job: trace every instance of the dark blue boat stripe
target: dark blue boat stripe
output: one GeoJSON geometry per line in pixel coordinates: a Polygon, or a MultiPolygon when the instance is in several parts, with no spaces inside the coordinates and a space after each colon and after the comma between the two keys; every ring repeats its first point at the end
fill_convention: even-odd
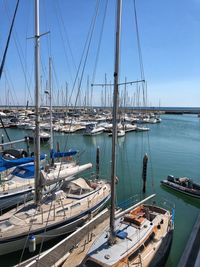
{"type": "Polygon", "coordinates": [[[4,194],[6,195],[1,195],[0,201],[1,200],[2,200],[15,197],[16,196],[17,196],[28,193],[34,190],[32,189],[34,188],[32,188],[25,190],[20,192],[20,191],[15,193],[15,194],[10,195],[4,194]]]}
{"type": "MultiPolygon", "coordinates": [[[[88,209],[88,210],[84,212],[79,214],[79,215],[75,217],[65,221],[58,224],[55,224],[49,227],[47,225],[46,232],[44,233],[48,233],[48,231],[56,229],[58,227],[60,227],[68,223],[71,223],[82,217],[83,217],[87,214],[88,214],[99,207],[104,202],[106,203],[110,196],[108,196],[99,203],[91,209],[88,209]]],[[[8,239],[0,240],[0,244],[8,243],[14,241],[21,240],[19,239],[26,238],[27,236],[27,234],[23,235],[22,235],[14,237],[8,239]]],[[[30,232],[30,234],[32,234],[36,235],[40,234],[44,232],[44,228],[41,230],[39,230],[35,232],[30,232]]]]}

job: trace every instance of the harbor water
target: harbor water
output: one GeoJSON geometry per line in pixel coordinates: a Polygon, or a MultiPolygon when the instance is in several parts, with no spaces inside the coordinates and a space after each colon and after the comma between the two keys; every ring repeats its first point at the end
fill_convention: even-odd
{"type": "MultiPolygon", "coordinates": [[[[200,200],[190,198],[160,186],[160,180],[164,179],[170,174],[178,177],[190,177],[200,184],[200,118],[195,115],[161,115],[162,122],[155,124],[147,124],[151,131],[145,132],[127,132],[125,137],[118,138],[117,153],[117,175],[119,180],[117,186],[117,202],[119,206],[125,201],[136,195],[138,199],[144,198],[142,191],[142,163],[144,154],[147,153],[149,157],[147,179],[147,191],[145,196],[155,192],[160,197],[167,200],[175,206],[175,230],[170,254],[165,267],[176,267],[188,239],[194,223],[200,210],[200,200]]],[[[110,180],[111,152],[111,146],[112,138],[105,133],[95,136],[85,136],[80,133],[68,134],[63,134],[55,132],[54,135],[54,142],[55,148],[58,141],[61,150],[73,148],[79,150],[80,154],[79,158],[81,163],[93,162],[93,171],[95,172],[96,149],[98,145],[100,149],[100,173],[103,178],[110,180]]],[[[20,258],[20,252],[12,254],[14,256],[5,256],[0,259],[0,266],[8,267],[18,263],[20,258]]],[[[28,131],[10,128],[6,130],[12,140],[20,139],[27,135],[28,131]]],[[[49,155],[49,143],[42,145],[41,150],[49,155]]],[[[0,128],[0,134],[5,133],[0,128]]],[[[52,242],[44,246],[51,246],[52,242]]],[[[4,141],[7,141],[5,136],[4,141]]]]}

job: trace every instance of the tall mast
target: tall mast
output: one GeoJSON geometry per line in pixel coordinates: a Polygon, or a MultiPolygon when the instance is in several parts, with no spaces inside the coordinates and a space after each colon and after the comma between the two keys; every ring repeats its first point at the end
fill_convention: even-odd
{"type": "Polygon", "coordinates": [[[51,134],[50,143],[50,149],[52,152],[53,148],[53,132],[52,117],[52,60],[50,56],[49,61],[49,93],[50,109],[50,136],[51,134]]]}
{"type": "Polygon", "coordinates": [[[116,153],[117,131],[117,116],[118,112],[119,96],[118,85],[119,81],[119,72],[120,50],[120,46],[121,24],[121,16],[122,0],[117,0],[117,7],[116,28],[116,34],[115,55],[115,62],[114,79],[114,83],[113,104],[113,124],[112,145],[112,158],[111,179],[111,201],[110,222],[110,237],[109,241],[111,244],[114,243],[115,239],[115,229],[114,225],[115,221],[115,196],[116,192],[115,188],[116,174],[116,153]]]}
{"type": "Polygon", "coordinates": [[[66,99],[65,103],[66,109],[68,105],[68,83],[66,81],[66,92],[65,101],[66,99]]]}
{"type": "Polygon", "coordinates": [[[37,206],[40,202],[41,197],[40,186],[40,66],[39,62],[40,58],[40,43],[39,22],[39,0],[35,0],[35,202],[37,206]]]}

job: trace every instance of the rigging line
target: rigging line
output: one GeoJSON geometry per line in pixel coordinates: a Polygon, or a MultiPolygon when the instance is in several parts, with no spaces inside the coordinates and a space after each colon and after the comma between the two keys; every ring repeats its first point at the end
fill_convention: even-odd
{"type": "MultiPolygon", "coordinates": [[[[52,58],[52,68],[54,76],[53,74],[52,78],[52,82],[55,81],[57,89],[57,93],[59,91],[60,86],[57,75],[54,64],[54,60],[52,58]]],[[[56,103],[56,100],[55,100],[55,105],[59,103],[56,103]]],[[[54,98],[57,99],[56,98],[55,95],[54,95],[54,98]]],[[[55,93],[56,93],[54,89],[54,93],[55,94],[55,93]]]]}
{"type": "Polygon", "coordinates": [[[136,29],[136,35],[138,48],[139,62],[140,66],[141,78],[145,80],[144,69],[142,54],[141,46],[140,41],[139,29],[138,24],[137,14],[136,5],[136,0],[133,0],[134,8],[134,14],[136,29]]]}
{"type": "MultiPolygon", "coordinates": [[[[26,36],[25,51],[25,69],[27,70],[27,66],[28,65],[27,62],[28,64],[27,59],[27,48],[28,40],[27,42],[28,38],[28,30],[30,23],[30,19],[31,9],[30,7],[32,6],[28,5],[29,9],[28,7],[27,13],[27,17],[26,32],[26,36]]],[[[25,102],[26,102],[28,97],[27,96],[27,86],[26,81],[27,75],[27,71],[26,72],[25,76],[26,75],[24,82],[25,92],[25,102]]]]}
{"type": "MultiPolygon", "coordinates": [[[[27,76],[25,70],[24,65],[22,59],[23,56],[23,60],[25,61],[25,59],[22,48],[21,47],[19,41],[18,43],[18,39],[19,39],[15,30],[14,28],[13,33],[13,37],[15,45],[17,49],[17,51],[19,58],[22,69],[27,85],[28,85],[27,79],[26,76],[27,76]],[[22,57],[21,56],[22,54],[22,57]]],[[[4,1],[4,7],[6,11],[8,19],[9,19],[9,13],[6,5],[4,1]]],[[[30,97],[32,101],[33,102],[30,90],[30,88],[31,87],[27,86],[30,97]]]]}
{"type": "MultiPolygon", "coordinates": [[[[49,26],[50,24],[48,20],[47,22],[47,18],[51,17],[47,15],[47,10],[48,10],[47,6],[48,6],[45,1],[41,1],[44,6],[43,11],[44,9],[44,17],[43,15],[45,27],[46,28],[45,32],[48,32],[50,28],[50,26],[48,28],[48,24],[49,26]]],[[[47,37],[46,41],[47,40],[48,56],[49,57],[51,57],[51,37],[50,39],[51,35],[51,33],[50,31],[48,35],[47,33],[47,37]]]]}
{"type": "MultiPolygon", "coordinates": [[[[92,84],[94,84],[96,73],[97,66],[99,57],[101,44],[102,40],[103,33],[105,22],[105,20],[107,12],[108,0],[107,0],[105,6],[104,12],[102,25],[101,29],[100,34],[98,45],[96,57],[95,59],[95,63],[94,70],[92,78],[92,84]]],[[[91,88],[91,104],[92,102],[93,92],[93,88],[91,88]]]]}
{"type": "Polygon", "coordinates": [[[77,100],[80,93],[81,85],[83,77],[84,72],[88,57],[90,47],[92,39],[95,26],[97,17],[98,15],[100,1],[98,1],[96,8],[96,10],[93,24],[90,37],[86,53],[85,60],[83,65],[82,74],[81,72],[81,77],[79,85],[78,92],[76,99],[76,102],[74,103],[77,103],[77,100]]]}
{"type": "MultiPolygon", "coordinates": [[[[7,67],[5,67],[5,71],[4,72],[5,78],[9,86],[13,92],[15,97],[15,100],[16,100],[18,105],[19,105],[18,96],[17,98],[16,90],[14,90],[14,86],[11,78],[9,70],[8,71],[7,67]]],[[[15,101],[14,101],[14,99],[12,99],[13,101],[13,105],[15,101]]]]}
{"type": "MultiPolygon", "coordinates": [[[[38,259],[39,261],[40,254],[41,254],[44,241],[45,237],[45,232],[46,234],[48,224],[51,211],[53,203],[53,201],[51,201],[50,208],[49,209],[47,218],[44,231],[43,233],[42,240],[41,242],[39,251],[38,255],[38,259]]],[[[36,266],[38,266],[38,262],[37,260],[36,266]]],[[[62,198],[61,201],[62,203],[62,198]]],[[[42,211],[43,213],[43,210],[42,211]]]]}
{"type": "Polygon", "coordinates": [[[12,32],[12,31],[14,24],[17,12],[19,4],[19,0],[17,0],[17,3],[15,9],[14,14],[11,25],[9,32],[9,33],[7,41],[5,50],[3,56],[2,62],[0,68],[0,80],[2,75],[4,64],[5,64],[6,54],[7,56],[8,47],[9,45],[12,32]]]}
{"type": "MultiPolygon", "coordinates": [[[[32,220],[32,221],[29,228],[28,234],[26,238],[26,241],[25,241],[23,249],[21,254],[20,259],[18,266],[20,266],[20,265],[22,261],[26,246],[26,245],[28,241],[29,236],[31,231],[32,225],[33,227],[34,220],[32,220]]],[[[35,211],[33,215],[33,218],[37,215],[39,214],[37,212],[39,211],[37,206],[36,208],[35,206],[35,211]]],[[[44,199],[44,201],[49,197],[47,196],[45,196],[44,199]]],[[[52,205],[52,201],[51,203],[50,210],[51,210],[52,205]]],[[[48,219],[47,222],[48,224],[48,219]]],[[[43,213],[43,210],[42,211],[43,213]]]]}
{"type": "MultiPolygon", "coordinates": [[[[133,0],[134,6],[135,21],[136,31],[137,45],[138,49],[139,61],[140,66],[141,78],[145,80],[144,69],[143,59],[142,55],[142,51],[140,41],[139,29],[137,16],[136,1],[137,0],[133,0]]],[[[144,85],[142,85],[143,95],[143,103],[145,106],[145,92],[144,85]]]]}
{"type": "MultiPolygon", "coordinates": [[[[32,226],[33,226],[34,221],[33,219],[29,227],[28,234],[24,243],[23,250],[22,251],[18,265],[20,267],[20,265],[22,261],[26,247],[26,245],[28,241],[29,235],[31,231],[32,226]]],[[[35,211],[33,217],[36,215],[37,211],[37,207],[36,206],[35,211]]],[[[24,206],[25,208],[25,203],[24,206]]],[[[24,198],[26,198],[25,196],[24,198]]]]}
{"type": "MultiPolygon", "coordinates": [[[[12,100],[13,106],[15,103],[13,96],[12,91],[14,92],[17,102],[18,106],[19,104],[19,103],[17,99],[17,97],[14,90],[13,90],[13,86],[12,82],[10,86],[10,83],[7,77],[6,72],[5,73],[5,78],[7,82],[10,89],[9,92],[10,90],[10,95],[12,100]]],[[[9,106],[9,103],[8,104],[9,106]]]]}
{"type": "Polygon", "coordinates": [[[96,1],[95,13],[92,19],[88,33],[86,39],[84,47],[82,54],[81,59],[79,63],[78,69],[76,75],[73,85],[69,99],[69,103],[71,102],[72,96],[75,86],[75,85],[77,81],[80,70],[82,63],[85,52],[87,47],[87,43],[89,42],[89,38],[91,34],[90,32],[92,32],[93,25],[97,15],[96,14],[97,7],[99,6],[99,0],[96,1]]]}
{"type": "MultiPolygon", "coordinates": [[[[136,5],[136,0],[133,0],[134,8],[135,17],[136,31],[137,40],[138,48],[139,58],[141,74],[141,76],[145,81],[144,68],[142,56],[142,52],[140,43],[140,39],[139,32],[137,16],[136,5]]],[[[147,84],[146,82],[146,87],[145,89],[143,85],[142,87],[143,93],[143,98],[144,104],[148,104],[144,102],[147,102],[147,84]]],[[[154,181],[153,167],[152,165],[151,156],[150,158],[150,163],[152,174],[152,187],[155,192],[154,181]]],[[[147,132],[148,139],[148,143],[149,151],[151,151],[150,148],[149,132],[148,134],[147,132]]]]}
{"type": "Polygon", "coordinates": [[[30,100],[33,106],[34,101],[33,103],[33,98],[31,92],[30,93],[30,88],[33,82],[33,77],[34,77],[33,73],[34,69],[34,62],[32,62],[32,67],[31,67],[29,84],[28,85],[27,75],[25,77],[25,81],[27,81],[26,83],[28,87],[27,87],[30,98],[30,100]]]}
{"type": "MultiPolygon", "coordinates": [[[[40,61],[41,65],[40,63],[42,69],[42,73],[44,76],[42,77],[46,78],[47,77],[47,72],[46,65],[42,62],[44,62],[42,56],[41,57],[42,51],[40,54],[40,61]]],[[[47,80],[48,79],[46,79],[46,80],[47,80]]]]}
{"type": "Polygon", "coordinates": [[[58,4],[58,8],[60,12],[60,19],[63,25],[63,28],[65,33],[68,46],[69,50],[72,60],[72,62],[74,65],[75,70],[77,71],[77,67],[76,66],[74,57],[72,51],[69,40],[68,33],[65,26],[62,14],[59,3],[59,1],[56,3],[58,4]]]}
{"type": "MultiPolygon", "coordinates": [[[[83,52],[86,50],[85,60],[84,60],[83,64],[83,68],[81,74],[81,78],[78,87],[78,91],[75,100],[75,107],[77,104],[78,99],[80,92],[81,86],[84,72],[88,57],[90,46],[93,34],[96,21],[99,9],[99,5],[100,1],[97,1],[96,4],[95,12],[92,21],[88,35],[88,38],[86,40],[85,47],[83,52]],[[86,44],[88,44],[88,45],[86,48],[86,44]],[[90,36],[89,34],[90,32],[90,36]],[[87,48],[87,50],[85,49],[87,48]]],[[[66,149],[69,137],[69,135],[67,135],[67,141],[65,145],[65,149],[66,149]]],[[[79,64],[79,68],[77,73],[78,74],[79,70],[80,70],[81,64],[79,64]]],[[[80,63],[82,62],[83,57],[84,53],[82,55],[82,57],[80,63]]],[[[72,121],[71,119],[70,128],[72,125],[72,121]]],[[[76,77],[77,79],[78,75],[76,77]]],[[[75,87],[75,82],[74,85],[75,87]]],[[[74,80],[76,81],[76,79],[74,80]]],[[[61,169],[61,166],[60,167],[61,169]]]]}
{"type": "MultiPolygon", "coordinates": [[[[69,75],[72,83],[72,81],[73,81],[71,69],[69,62],[69,60],[66,47],[65,44],[65,39],[62,32],[61,27],[61,23],[62,21],[60,22],[61,19],[60,18],[61,15],[61,12],[59,12],[59,8],[58,3],[56,0],[54,3],[56,8],[55,8],[57,20],[59,25],[59,30],[63,46],[64,50],[64,53],[68,69],[69,69],[69,75]],[[59,13],[60,13],[59,15],[58,13],[59,13]]],[[[67,41],[68,43],[68,39],[67,37],[67,41]]],[[[77,71],[76,67],[75,70],[76,71],[77,71]]],[[[73,63],[74,65],[74,62],[73,63]]]]}
{"type": "Polygon", "coordinates": [[[9,141],[10,142],[11,142],[10,138],[5,127],[1,116],[0,117],[0,121],[2,125],[7,137],[9,141]]]}
{"type": "MultiPolygon", "coordinates": [[[[96,4],[96,10],[93,18],[90,27],[86,40],[84,48],[81,59],[79,65],[77,73],[73,86],[69,100],[69,104],[71,101],[71,99],[73,91],[75,87],[76,80],[77,80],[81,65],[82,65],[83,57],[86,50],[85,60],[83,64],[83,70],[82,68],[81,78],[78,85],[78,91],[76,95],[75,101],[75,105],[74,103],[75,107],[77,104],[80,92],[81,86],[82,81],[85,68],[88,56],[90,46],[93,34],[95,24],[98,12],[99,6],[99,1],[97,1],[96,4]],[[86,46],[87,44],[88,42],[88,47],[86,46]],[[87,51],[86,49],[87,47],[87,51]]],[[[68,143],[69,135],[67,135],[67,141],[64,148],[66,149],[67,143],[68,143]]],[[[71,128],[72,126],[72,120],[71,118],[70,127],[71,128]]]]}

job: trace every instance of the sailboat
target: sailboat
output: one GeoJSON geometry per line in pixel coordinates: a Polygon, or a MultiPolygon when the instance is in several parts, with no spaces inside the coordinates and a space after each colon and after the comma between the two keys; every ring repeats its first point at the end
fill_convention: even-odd
{"type": "MultiPolygon", "coordinates": [[[[8,209],[25,202],[30,200],[34,198],[35,178],[34,164],[30,163],[20,165],[11,170],[11,172],[7,175],[5,180],[1,180],[0,189],[0,213],[1,213],[8,209]]],[[[64,180],[69,181],[75,178],[74,176],[93,167],[91,163],[79,165],[74,160],[63,162],[57,162],[52,166],[46,164],[46,158],[40,161],[41,177],[43,187],[42,194],[46,194],[52,190],[59,189],[62,184],[64,180]]],[[[75,151],[68,151],[63,154],[70,156],[75,151]]]]}
{"type": "Polygon", "coordinates": [[[115,67],[114,76],[113,116],[112,158],[111,191],[110,227],[105,230],[94,242],[88,252],[87,256],[83,261],[81,266],[89,267],[90,266],[102,267],[115,266],[115,267],[122,266],[157,266],[163,266],[171,246],[173,234],[173,215],[167,210],[155,205],[145,204],[145,202],[155,195],[153,195],[140,202],[124,211],[119,214],[115,215],[115,195],[116,167],[116,151],[117,129],[116,120],[117,122],[118,102],[118,88],[119,66],[120,37],[121,23],[121,14],[122,0],[117,0],[117,16],[116,39],[115,67]]]}
{"type": "MultiPolygon", "coordinates": [[[[0,182],[0,214],[6,209],[10,208],[16,205],[24,202],[30,200],[33,195],[32,191],[34,188],[34,178],[33,180],[34,172],[34,160],[35,160],[34,156],[29,156],[25,150],[8,149],[3,151],[0,157],[0,173],[1,177],[0,182]]],[[[40,157],[41,164],[41,168],[45,164],[46,158],[46,154],[41,154],[40,157]]]]}
{"type": "MultiPolygon", "coordinates": [[[[13,170],[6,178],[3,182],[1,179],[0,190],[0,212],[2,212],[6,209],[11,208],[22,203],[33,199],[34,195],[33,191],[34,189],[35,179],[34,164],[24,164],[34,161],[34,157],[25,157],[14,159],[16,158],[11,157],[9,151],[4,151],[4,157],[2,156],[0,159],[0,164],[5,168],[11,167],[16,165],[20,165],[13,170]],[[8,158],[5,158],[6,154],[8,158]]],[[[41,174],[40,172],[43,188],[42,193],[45,194],[52,190],[60,187],[64,179],[69,181],[75,178],[74,176],[82,172],[91,168],[93,164],[89,163],[80,165],[74,160],[73,156],[79,152],[76,150],[70,150],[63,152],[55,152],[53,149],[53,138],[52,115],[51,88],[51,57],[49,60],[49,81],[50,115],[50,157],[51,163],[48,165],[44,155],[39,156],[41,160],[40,164],[41,174]]],[[[41,135],[40,131],[40,142],[43,142],[41,135]]],[[[17,152],[14,151],[16,156],[17,152]]]]}
{"type": "Polygon", "coordinates": [[[82,224],[106,204],[110,197],[110,184],[107,182],[99,179],[92,181],[81,178],[74,179],[73,181],[67,182],[65,181],[60,189],[42,197],[41,191],[42,185],[40,165],[40,99],[39,101],[40,92],[39,79],[40,81],[39,66],[39,44],[40,40],[39,25],[39,0],[35,0],[35,61],[36,105],[35,107],[36,111],[36,124],[35,165],[35,202],[32,201],[18,207],[0,216],[0,255],[4,255],[28,247],[30,242],[34,240],[35,244],[39,244],[44,241],[52,239],[59,235],[59,237],[75,230],[78,226],[82,224]]]}

